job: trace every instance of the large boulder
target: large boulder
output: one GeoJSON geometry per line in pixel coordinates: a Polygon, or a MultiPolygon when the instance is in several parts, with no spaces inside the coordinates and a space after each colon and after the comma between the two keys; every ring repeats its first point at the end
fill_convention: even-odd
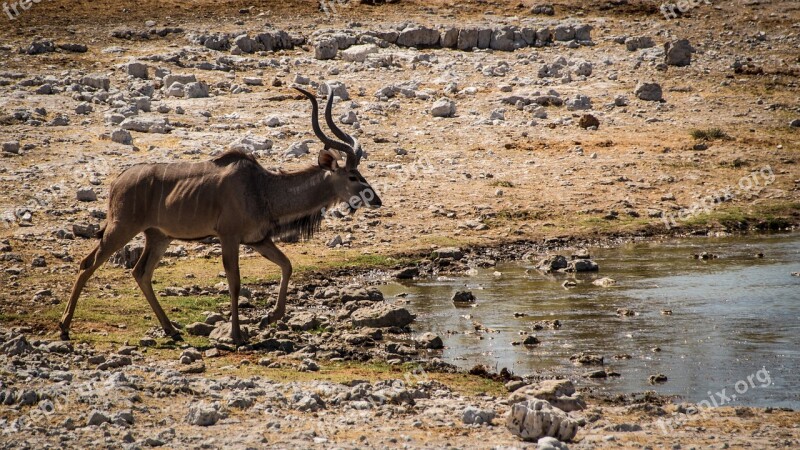
{"type": "Polygon", "coordinates": [[[578,422],[572,419],[563,411],[554,407],[544,400],[531,400],[518,403],[513,405],[507,417],[506,426],[510,432],[526,441],[536,441],[542,437],[549,436],[562,441],[570,441],[576,434],[579,427],[578,422]]]}
{"type": "Polygon", "coordinates": [[[399,35],[396,42],[397,45],[407,47],[433,47],[438,45],[440,38],[440,34],[438,30],[421,26],[412,26],[404,29],[399,35]]]}
{"type": "Polygon", "coordinates": [[[478,46],[478,29],[472,28],[463,28],[458,31],[456,49],[468,51],[478,46]]]}
{"type": "Polygon", "coordinates": [[[558,25],[554,30],[553,34],[554,40],[559,41],[569,41],[574,40],[576,35],[574,26],[568,25],[558,25]]]}
{"type": "Polygon", "coordinates": [[[354,327],[369,327],[373,328],[398,327],[403,327],[413,322],[415,315],[411,314],[407,309],[387,303],[380,303],[373,306],[356,310],[351,317],[352,322],[354,327]]]}
{"type": "Polygon", "coordinates": [[[440,43],[441,47],[446,48],[454,48],[458,45],[459,32],[459,28],[451,27],[447,28],[441,32],[440,43]]]}
{"type": "Polygon", "coordinates": [[[692,47],[687,39],[681,39],[673,42],[668,42],[664,44],[665,52],[665,63],[669,65],[681,67],[690,65],[691,61],[691,55],[697,51],[692,47]]]}
{"type": "Polygon", "coordinates": [[[491,36],[490,45],[489,43],[491,49],[502,51],[510,51],[514,50],[514,30],[510,27],[506,27],[494,30],[491,36]]]}
{"type": "Polygon", "coordinates": [[[490,28],[483,28],[478,30],[478,36],[477,47],[480,49],[486,49],[490,47],[493,30],[490,28]]]}

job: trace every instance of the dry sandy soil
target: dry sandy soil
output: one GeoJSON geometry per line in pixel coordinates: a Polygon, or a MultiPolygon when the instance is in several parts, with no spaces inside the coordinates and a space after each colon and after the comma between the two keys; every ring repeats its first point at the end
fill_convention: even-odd
{"type": "MultiPolygon", "coordinates": [[[[346,267],[362,270],[400,268],[441,246],[494,247],[518,241],[578,243],[627,236],[722,233],[793,228],[800,219],[799,127],[789,125],[800,118],[800,5],[790,1],[747,1],[702,3],[680,19],[664,20],[653,1],[555,2],[555,16],[532,15],[530,1],[402,1],[394,4],[341,6],[329,17],[312,1],[146,1],[136,2],[44,0],[12,20],[0,15],[0,143],[18,142],[21,150],[0,156],[0,239],[0,327],[22,327],[29,340],[57,338],[56,323],[80,260],[94,245],[93,239],[67,238],[74,224],[101,224],[111,180],[134,163],[208,159],[245,135],[272,140],[272,149],[256,152],[264,167],[293,169],[315,164],[319,143],[311,140],[309,155],[288,159],[283,153],[295,143],[312,139],[308,102],[289,87],[306,76],[313,85],[334,79],[345,83],[351,100],[337,102],[336,115],[354,110],[359,126],[341,125],[359,137],[369,155],[361,171],[382,196],[383,208],[324,223],[322,231],[309,242],[281,245],[296,267],[296,282],[346,267]],[[408,21],[430,26],[494,26],[573,22],[592,25],[592,45],[529,47],[512,52],[406,48],[390,45],[377,52],[392,63],[388,66],[314,58],[315,30],[387,30],[408,21]],[[211,87],[206,98],[169,97],[157,84],[148,116],[164,117],[175,127],[169,134],[132,132],[133,145],[111,142],[108,112],[131,103],[130,86],[147,81],[129,79],[122,66],[133,59],[155,68],[193,75],[211,87]],[[308,42],[289,50],[231,56],[193,42],[191,35],[263,31],[269,26],[308,38],[308,42]],[[583,94],[591,99],[591,109],[570,111],[564,106],[545,106],[546,119],[501,101],[509,96],[536,97],[552,90],[564,101],[583,94]],[[85,101],[70,87],[88,73],[109,77],[111,94],[127,93],[106,103],[88,95],[92,110],[82,115],[74,111],[85,101]],[[696,50],[688,67],[663,66],[663,43],[686,37],[696,50]],[[676,214],[719,192],[730,192],[730,199],[666,228],[662,216],[676,214]],[[86,53],[59,51],[29,56],[17,51],[41,39],[87,45],[86,53]],[[113,30],[148,30],[178,27],[180,32],[131,40],[112,37],[113,30]],[[639,82],[658,82],[664,91],[662,102],[641,100],[633,93],[639,82]],[[571,78],[538,76],[541,67],[564,57],[571,78]],[[443,96],[455,101],[454,117],[433,117],[430,107],[443,96]],[[618,40],[633,36],[652,37],[655,47],[630,51],[618,40]],[[374,93],[390,85],[403,85],[412,93],[381,100],[374,93]],[[588,112],[600,120],[598,129],[581,129],[579,119],[588,112]],[[231,71],[198,69],[200,62],[229,64],[231,71]],[[76,192],[90,186],[98,200],[78,201],[76,192]],[[575,73],[582,61],[593,65],[588,77],[575,73]],[[326,244],[339,234],[345,244],[332,249],[326,244]],[[261,78],[264,85],[245,85],[245,77],[261,78]],[[69,119],[65,126],[48,124],[60,115],[69,119]],[[36,94],[45,83],[53,86],[53,94],[36,94]],[[270,117],[278,117],[278,127],[264,125],[270,117]]],[[[255,441],[235,441],[235,446],[445,446],[527,446],[504,428],[501,384],[475,387],[470,377],[439,380],[456,393],[419,402],[418,407],[343,424],[323,441],[302,429],[318,427],[328,413],[295,412],[281,419],[285,433],[261,427],[266,416],[250,417],[245,409],[202,431],[184,422],[187,398],[141,393],[131,445],[142,445],[167,427],[175,430],[160,440],[171,446],[224,446],[224,436],[246,431],[255,441]],[[459,414],[466,404],[479,404],[499,413],[493,427],[463,427],[459,414]],[[427,408],[454,408],[446,414],[423,416],[427,408]]],[[[663,435],[651,409],[593,398],[583,416],[590,419],[575,438],[577,447],[730,448],[798,447],[800,441],[799,413],[722,407],[663,435]],[[641,424],[642,431],[624,431],[620,424],[641,424]]],[[[128,272],[108,265],[97,273],[78,308],[72,334],[94,351],[109,355],[125,341],[136,342],[155,323],[128,272]]],[[[218,245],[177,243],[156,274],[156,289],[193,283],[211,287],[221,281],[218,245]]],[[[3,406],[4,446],[57,446],[67,416],[81,422],[97,404],[85,400],[57,413],[31,437],[10,425],[29,413],[31,406],[3,406]]],[[[208,371],[193,382],[209,384],[224,372],[243,378],[254,375],[291,384],[291,357],[282,368],[242,371],[236,352],[208,361],[208,371]]],[[[124,371],[154,385],[167,375],[146,369],[173,364],[179,351],[167,345],[146,352],[124,371]]],[[[110,424],[73,430],[64,445],[121,445],[128,427],[110,424]]],[[[255,289],[275,282],[279,270],[251,252],[243,253],[243,282],[255,289]]],[[[41,389],[50,382],[23,379],[17,371],[38,358],[30,354],[15,366],[14,357],[1,355],[0,387],[41,389]]],[[[402,370],[327,366],[333,380],[402,378],[402,370]]],[[[171,305],[178,321],[197,321],[205,309],[224,309],[224,297],[171,305]]],[[[76,383],[91,380],[94,372],[83,360],[64,357],[53,364],[76,372],[76,383]]],[[[303,375],[300,390],[319,390],[318,381],[303,375]]],[[[120,401],[106,409],[132,408],[120,401]]],[[[259,355],[250,352],[244,359],[257,363],[259,355]]]]}

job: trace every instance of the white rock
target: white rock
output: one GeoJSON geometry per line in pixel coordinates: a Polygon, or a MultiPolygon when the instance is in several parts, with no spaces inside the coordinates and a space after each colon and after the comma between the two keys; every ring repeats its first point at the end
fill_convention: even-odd
{"type": "Polygon", "coordinates": [[[546,400],[528,400],[513,405],[507,417],[506,426],[511,433],[527,441],[535,441],[545,436],[553,437],[561,441],[569,441],[576,435],[579,426],[577,422],[567,416],[565,412],[553,407],[546,400]]]}
{"type": "Polygon", "coordinates": [[[343,114],[340,118],[340,122],[344,124],[349,124],[349,125],[354,123],[357,121],[357,117],[354,111],[350,110],[346,112],[348,113],[343,114]]]}
{"type": "Polygon", "coordinates": [[[568,446],[564,443],[553,437],[546,436],[541,438],[537,441],[537,445],[536,450],[568,450],[568,446]]]}
{"type": "Polygon", "coordinates": [[[98,200],[96,194],[93,189],[89,187],[90,188],[82,188],[77,190],[77,200],[85,202],[90,202],[98,200]]]}
{"type": "Polygon", "coordinates": [[[309,153],[309,149],[308,144],[305,140],[301,142],[297,142],[292,144],[284,153],[284,157],[300,157],[309,153]]]}
{"type": "Polygon", "coordinates": [[[323,60],[331,59],[335,58],[338,51],[338,42],[334,39],[325,39],[317,42],[314,46],[314,56],[316,59],[323,60]]]}
{"type": "Polygon", "coordinates": [[[466,424],[489,424],[495,416],[495,412],[491,410],[480,409],[476,407],[472,406],[468,406],[462,413],[462,422],[466,424]]]}
{"type": "Polygon", "coordinates": [[[342,59],[348,62],[364,62],[368,55],[378,53],[379,50],[377,46],[373,44],[366,44],[362,45],[357,45],[353,46],[342,52],[342,59]]]}
{"type": "Polygon", "coordinates": [[[442,98],[434,103],[431,109],[431,113],[433,117],[451,117],[455,114],[456,108],[455,103],[451,100],[447,98],[442,98]]]}
{"type": "Polygon", "coordinates": [[[221,417],[220,413],[214,406],[201,403],[190,406],[189,411],[186,417],[186,422],[192,425],[201,426],[210,426],[216,424],[221,417]]]}

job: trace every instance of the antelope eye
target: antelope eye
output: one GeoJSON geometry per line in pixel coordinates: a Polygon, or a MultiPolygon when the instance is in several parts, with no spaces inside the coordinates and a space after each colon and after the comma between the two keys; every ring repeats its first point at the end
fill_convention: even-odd
{"type": "Polygon", "coordinates": [[[357,177],[353,176],[350,176],[348,177],[350,181],[358,181],[357,177]]]}

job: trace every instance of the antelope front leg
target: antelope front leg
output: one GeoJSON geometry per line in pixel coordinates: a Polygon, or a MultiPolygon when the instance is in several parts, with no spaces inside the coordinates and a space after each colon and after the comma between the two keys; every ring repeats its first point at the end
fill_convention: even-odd
{"type": "Polygon", "coordinates": [[[222,249],[223,266],[227,277],[231,302],[231,339],[236,346],[244,344],[240,328],[238,312],[238,300],[240,289],[239,254],[239,241],[236,239],[224,239],[220,237],[222,249]]]}
{"type": "Polygon", "coordinates": [[[277,304],[273,310],[269,315],[269,322],[273,323],[280,319],[285,315],[286,306],[286,299],[289,280],[292,274],[292,266],[289,260],[274,243],[269,238],[252,247],[263,256],[280,267],[281,271],[281,279],[277,304]]]}

